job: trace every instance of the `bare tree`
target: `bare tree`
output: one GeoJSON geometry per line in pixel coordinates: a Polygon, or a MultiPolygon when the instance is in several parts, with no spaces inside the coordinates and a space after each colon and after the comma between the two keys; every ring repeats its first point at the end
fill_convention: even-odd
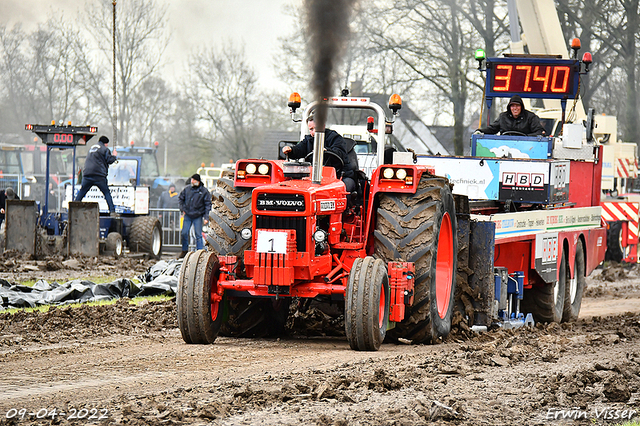
{"type": "MultiPolygon", "coordinates": [[[[161,62],[170,38],[166,27],[167,17],[167,7],[163,4],[159,4],[154,0],[132,0],[117,3],[116,54],[118,129],[117,141],[127,141],[132,134],[142,134],[131,119],[137,114],[136,107],[141,104],[134,99],[143,91],[143,84],[152,77],[156,77],[161,67],[161,62]]],[[[112,16],[113,10],[111,1],[104,1],[97,7],[87,9],[88,29],[98,50],[92,51],[82,46],[76,46],[78,55],[82,59],[84,87],[93,102],[100,107],[103,119],[111,123],[113,115],[112,106],[112,16]]]]}
{"type": "Polygon", "coordinates": [[[456,154],[461,155],[464,149],[463,134],[465,126],[465,111],[469,88],[469,81],[473,78],[469,73],[476,72],[471,65],[473,48],[478,35],[464,18],[461,5],[457,0],[404,0],[396,2],[391,6],[379,10],[379,18],[385,19],[386,25],[379,30],[372,29],[372,35],[376,43],[383,51],[387,51],[397,56],[406,65],[405,75],[407,80],[416,82],[423,81],[437,89],[437,94],[449,100],[452,106],[452,114],[454,121],[454,148],[456,154]]]}
{"type": "Polygon", "coordinates": [[[87,115],[88,105],[84,98],[84,94],[77,84],[79,76],[77,59],[70,48],[80,37],[61,16],[52,16],[36,30],[29,34],[24,33],[19,25],[12,29],[0,28],[0,85],[4,93],[4,103],[7,113],[4,117],[9,118],[6,125],[16,131],[21,128],[25,122],[33,122],[46,123],[52,120],[61,121],[82,121],[87,115]]]}
{"type": "Polygon", "coordinates": [[[243,48],[237,49],[228,42],[218,51],[211,48],[193,55],[190,61],[190,72],[187,93],[190,100],[200,113],[199,118],[204,127],[199,148],[205,151],[210,147],[220,155],[236,159],[250,156],[259,140],[260,116],[260,94],[257,87],[257,76],[246,60],[243,48]]]}

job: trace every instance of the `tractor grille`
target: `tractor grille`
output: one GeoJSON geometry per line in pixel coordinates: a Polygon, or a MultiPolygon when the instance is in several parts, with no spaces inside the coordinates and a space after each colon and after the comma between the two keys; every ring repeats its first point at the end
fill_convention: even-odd
{"type": "Polygon", "coordinates": [[[284,230],[288,229],[296,231],[296,243],[298,252],[303,252],[307,251],[306,246],[306,224],[307,222],[306,217],[284,217],[264,216],[256,216],[256,229],[279,229],[284,230]]]}

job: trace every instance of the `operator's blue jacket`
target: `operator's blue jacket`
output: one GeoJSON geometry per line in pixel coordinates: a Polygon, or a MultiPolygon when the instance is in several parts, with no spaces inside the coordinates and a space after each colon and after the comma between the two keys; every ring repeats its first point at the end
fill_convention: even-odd
{"type": "Polygon", "coordinates": [[[181,192],[179,196],[179,209],[192,219],[197,219],[198,217],[202,217],[208,220],[208,214],[211,209],[211,194],[203,184],[201,184],[196,187],[192,185],[187,185],[181,192]]]}
{"type": "Polygon", "coordinates": [[[89,152],[87,155],[83,172],[83,176],[99,177],[106,178],[108,173],[108,167],[117,160],[117,157],[112,154],[108,147],[107,148],[103,142],[99,142],[90,148],[89,152]]]}

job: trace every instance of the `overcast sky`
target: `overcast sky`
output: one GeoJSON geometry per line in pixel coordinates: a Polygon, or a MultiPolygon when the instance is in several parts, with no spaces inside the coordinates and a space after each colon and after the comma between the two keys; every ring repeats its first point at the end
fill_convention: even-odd
{"type": "MultiPolygon", "coordinates": [[[[291,34],[292,18],[284,12],[284,6],[289,4],[300,5],[303,0],[164,0],[168,7],[169,28],[172,32],[172,40],[166,54],[172,58],[171,64],[166,68],[165,76],[174,76],[184,68],[189,54],[196,47],[219,45],[229,38],[238,46],[244,42],[246,56],[258,73],[262,87],[272,86],[275,82],[273,74],[272,58],[278,48],[278,38],[291,34]]],[[[99,0],[25,0],[0,0],[0,23],[11,27],[16,23],[21,22],[26,30],[33,30],[38,23],[46,20],[51,11],[63,11],[66,18],[75,17],[84,7],[85,3],[98,2],[99,0]]],[[[127,0],[118,0],[119,3],[127,0]]]]}

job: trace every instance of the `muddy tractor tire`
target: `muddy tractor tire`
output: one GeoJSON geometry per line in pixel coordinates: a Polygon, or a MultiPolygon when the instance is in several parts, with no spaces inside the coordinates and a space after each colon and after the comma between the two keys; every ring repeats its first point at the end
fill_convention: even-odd
{"type": "Polygon", "coordinates": [[[176,302],[177,306],[178,324],[184,341],[189,344],[210,344],[214,342],[218,335],[222,322],[223,312],[221,300],[212,301],[212,293],[216,293],[219,274],[219,263],[216,255],[202,250],[190,252],[184,257],[179,277],[179,282],[176,302]]]}
{"type": "Polygon", "coordinates": [[[107,236],[105,244],[105,252],[112,255],[117,258],[121,257],[123,253],[123,239],[121,235],[117,232],[110,232],[107,236]]]}
{"type": "Polygon", "coordinates": [[[569,276],[570,272],[569,268],[566,268],[567,272],[564,304],[562,320],[565,322],[577,320],[580,311],[582,298],[586,284],[585,269],[586,271],[584,248],[582,243],[580,240],[576,247],[576,252],[574,262],[574,277],[572,280],[569,276]]]}
{"type": "Polygon", "coordinates": [[[525,313],[532,313],[535,321],[549,323],[554,322],[559,323],[562,321],[566,295],[566,287],[568,271],[567,262],[567,253],[563,248],[562,256],[558,273],[558,281],[550,284],[539,286],[535,286],[529,290],[525,290],[521,306],[521,312],[525,313]]]}
{"type": "Polygon", "coordinates": [[[424,343],[435,342],[439,339],[448,335],[451,329],[452,316],[454,308],[455,280],[457,264],[457,246],[455,202],[447,179],[424,174],[421,179],[415,194],[380,194],[375,235],[375,256],[385,262],[394,261],[415,262],[414,300],[412,306],[407,307],[404,320],[386,333],[391,340],[405,339],[415,343],[424,343]]]}
{"type": "Polygon", "coordinates": [[[142,216],[135,219],[129,227],[128,244],[131,251],[147,253],[152,257],[156,259],[160,258],[162,251],[162,228],[158,218],[151,216],[142,216]]]}
{"type": "Polygon", "coordinates": [[[212,199],[212,208],[209,215],[209,232],[204,236],[207,242],[216,254],[237,256],[241,262],[244,256],[244,251],[250,248],[251,240],[244,240],[240,235],[242,228],[251,228],[252,224],[251,205],[251,189],[239,188],[234,187],[232,178],[219,178],[212,199]]]}
{"type": "Polygon", "coordinates": [[[355,260],[350,272],[346,292],[345,315],[345,330],[347,338],[352,349],[362,351],[377,351],[385,338],[389,320],[389,305],[390,301],[389,284],[386,265],[382,260],[368,256],[363,259],[359,258],[355,260]]]}
{"type": "Polygon", "coordinates": [[[616,221],[612,222],[607,230],[607,248],[605,254],[605,260],[614,261],[620,263],[624,258],[624,249],[622,245],[622,221],[616,221]]]}

